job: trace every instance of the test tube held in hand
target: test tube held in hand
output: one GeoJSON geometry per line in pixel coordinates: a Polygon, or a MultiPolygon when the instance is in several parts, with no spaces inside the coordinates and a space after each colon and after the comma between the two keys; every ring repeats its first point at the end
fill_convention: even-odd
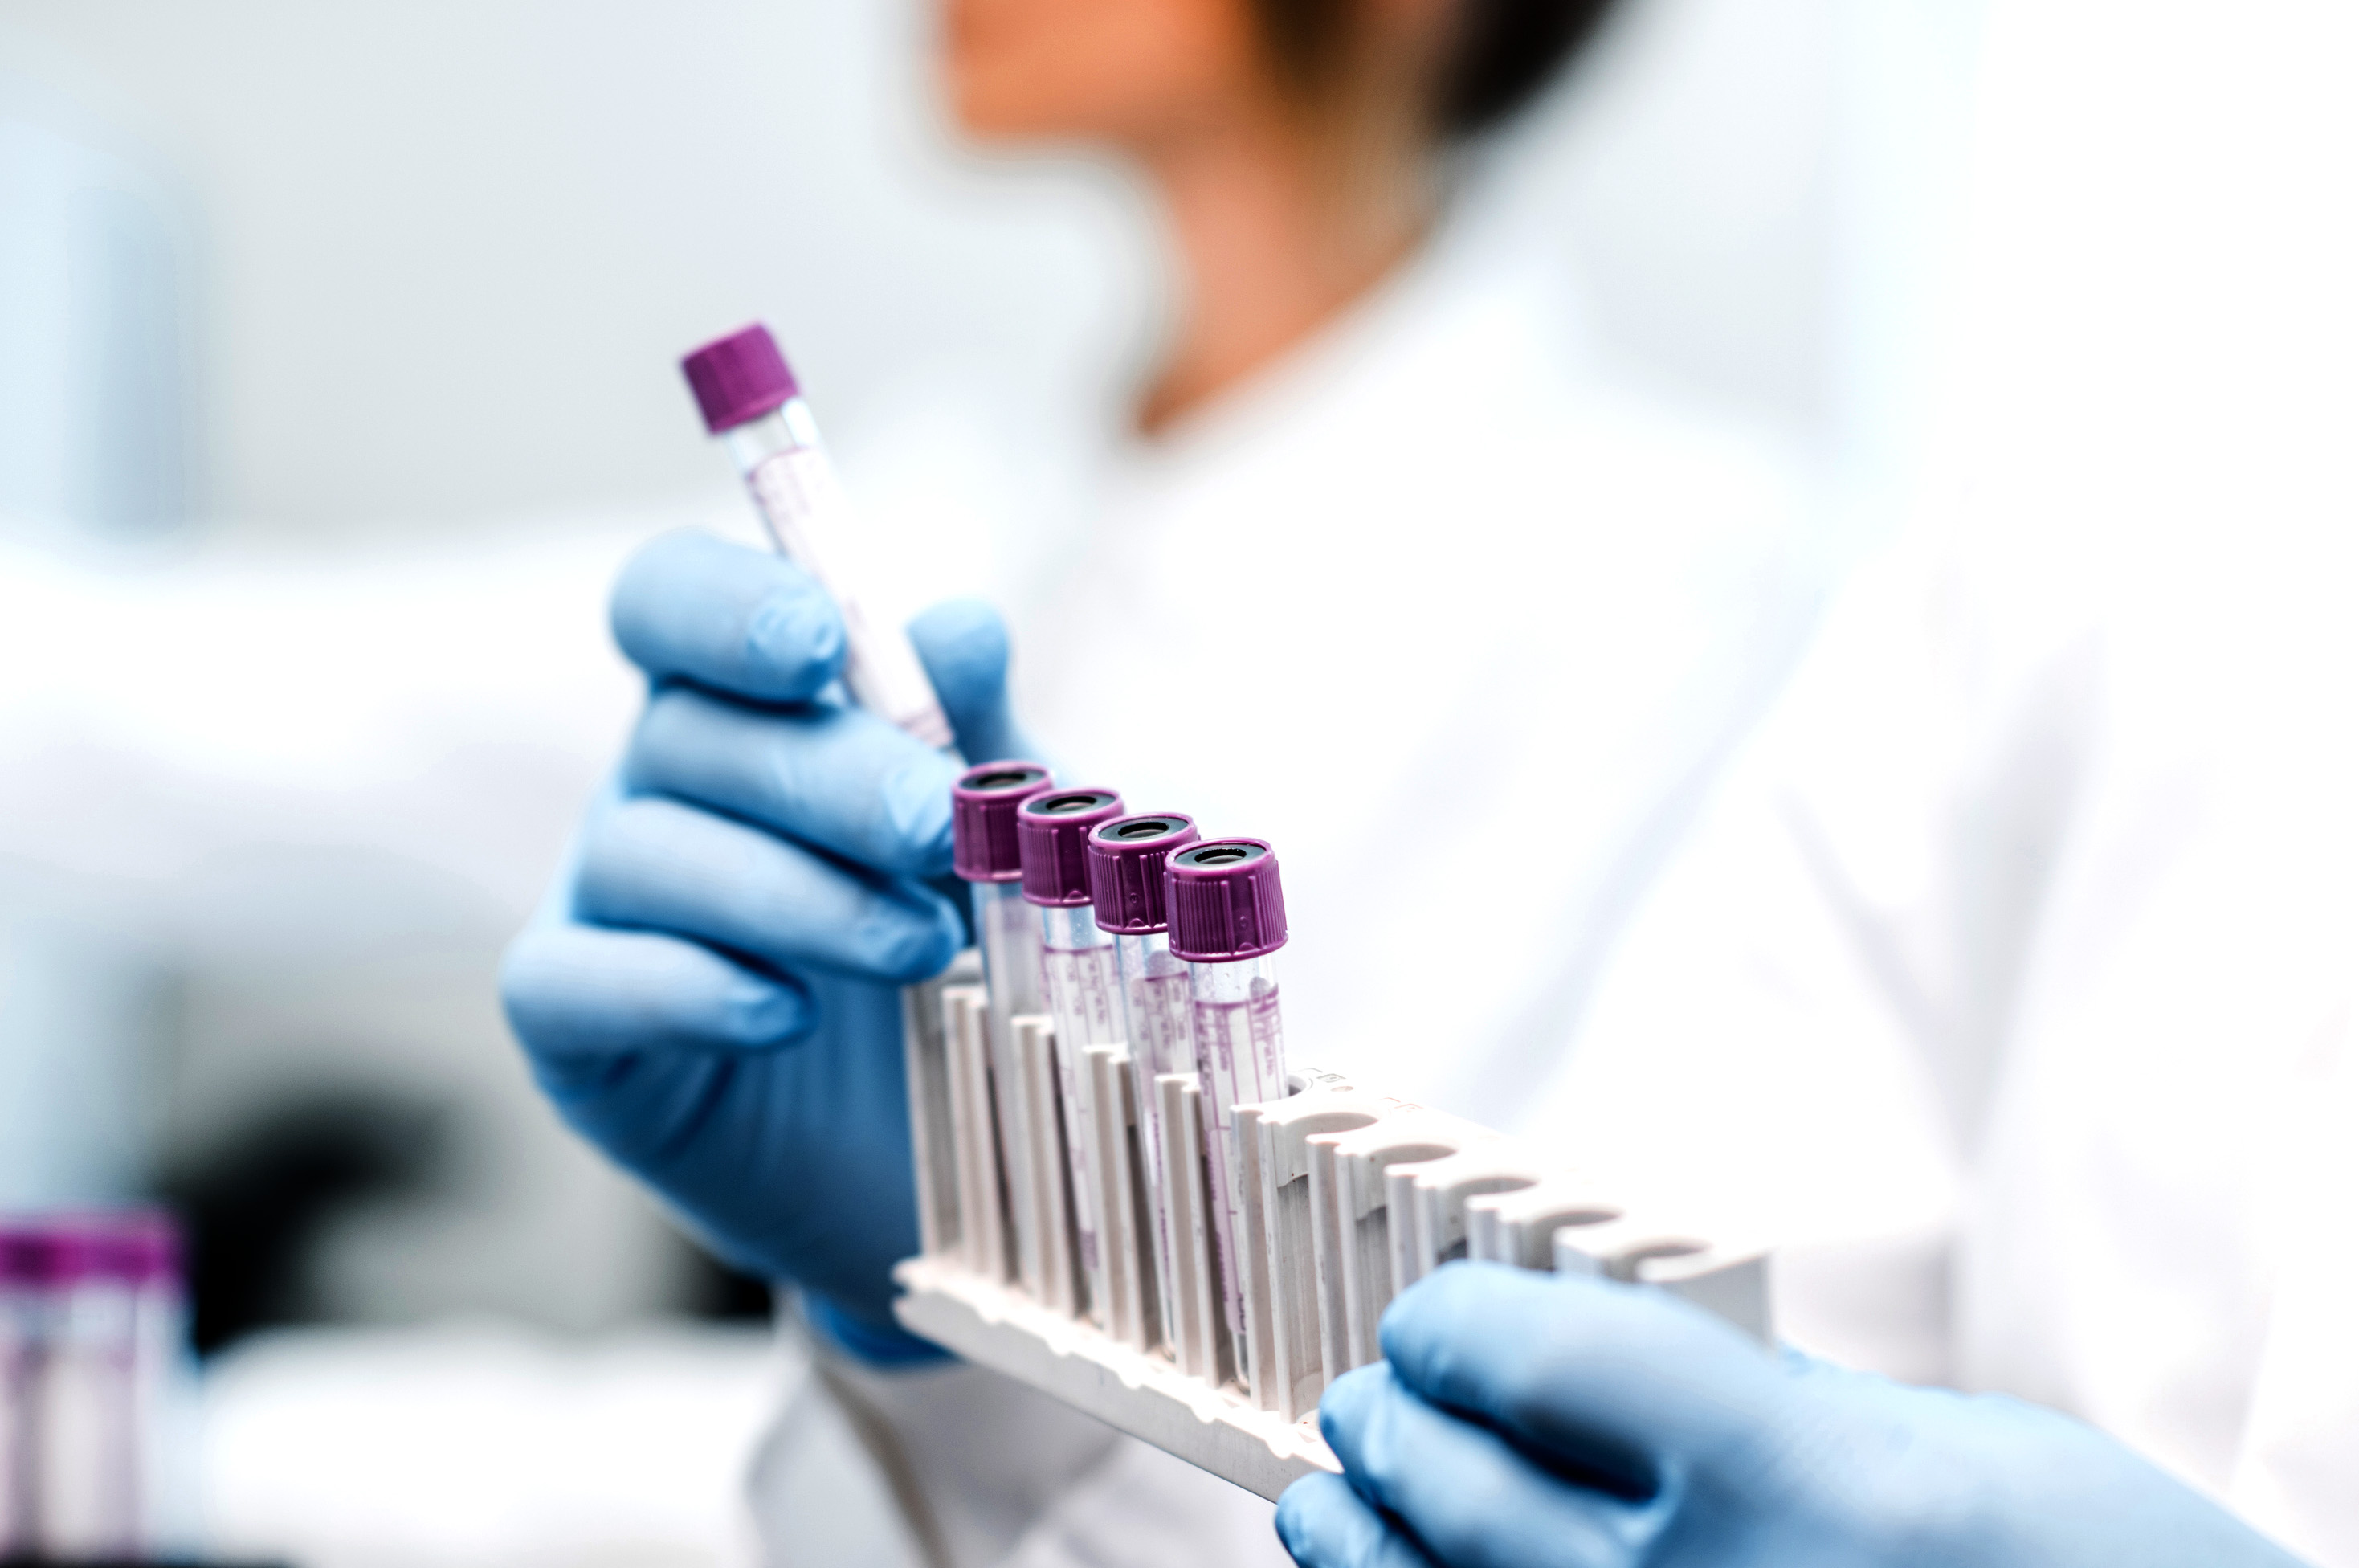
{"type": "Polygon", "coordinates": [[[1016,823],[1023,870],[1023,897],[1039,911],[1043,989],[1054,1027],[1060,1109],[1072,1193],[1072,1211],[1080,1261],[1090,1288],[1089,1314],[1103,1324],[1109,1321],[1108,1258],[1102,1245],[1093,1152],[1097,1132],[1082,1089],[1089,1047],[1124,1044],[1123,1012],[1113,935],[1099,929],[1091,894],[1086,844],[1092,830],[1125,813],[1120,796],[1107,789],[1059,789],[1031,795],[1017,808],[1016,823]]]}
{"type": "Polygon", "coordinates": [[[1038,1299],[1046,1300],[1046,1269],[1036,1213],[1019,1197],[1034,1190],[1029,1159],[1035,1144],[1026,1114],[1011,1024],[1015,1018],[1043,1012],[1040,918],[1021,894],[1022,864],[1015,813],[1027,798],[1053,788],[1050,771],[1039,763],[1004,759],[971,768],[956,780],[952,791],[953,870],[971,888],[973,920],[988,997],[986,1029],[1000,1154],[1008,1192],[1020,1196],[1011,1204],[1017,1279],[1038,1299]]]}
{"type": "Polygon", "coordinates": [[[1207,1127],[1205,1137],[1224,1312],[1232,1333],[1242,1337],[1245,1319],[1237,1253],[1243,1209],[1234,1106],[1286,1097],[1288,1084],[1274,956],[1288,936],[1277,859],[1266,841],[1239,838],[1201,842],[1169,855],[1166,865],[1165,887],[1172,954],[1190,965],[1192,1042],[1207,1127]]]}
{"type": "Polygon", "coordinates": [[[1089,836],[1087,850],[1095,923],[1113,938],[1137,1101],[1145,1181],[1154,1230],[1154,1258],[1160,1301],[1172,1301],[1174,1273],[1169,1200],[1163,1188],[1161,1097],[1154,1086],[1158,1075],[1195,1072],[1189,967],[1171,953],[1164,887],[1165,865],[1170,854],[1198,841],[1200,834],[1191,819],[1180,813],[1122,817],[1098,825],[1089,836]]]}
{"type": "Polygon", "coordinates": [[[822,445],[815,420],[784,357],[768,330],[758,322],[696,349],[680,362],[710,432],[724,440],[776,548],[819,582],[837,604],[846,633],[843,681],[855,702],[931,746],[947,747],[953,742],[951,728],[915,650],[900,628],[872,620],[855,589],[860,538],[857,519],[822,445]]]}

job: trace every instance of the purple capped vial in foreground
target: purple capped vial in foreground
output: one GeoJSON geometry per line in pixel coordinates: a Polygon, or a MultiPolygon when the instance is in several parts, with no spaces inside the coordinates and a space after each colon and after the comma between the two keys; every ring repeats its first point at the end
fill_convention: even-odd
{"type": "Polygon", "coordinates": [[[159,1420],[182,1351],[177,1236],[168,1218],[154,1210],[54,1212],[0,1221],[0,1438],[14,1439],[16,1465],[0,1465],[0,1552],[37,1543],[56,1547],[54,1561],[161,1561],[169,1518],[159,1518],[153,1500],[172,1489],[174,1447],[159,1420]],[[22,1534],[28,1518],[49,1534],[22,1534]]]}
{"type": "Polygon", "coordinates": [[[756,322],[700,346],[683,358],[680,365],[709,431],[724,441],[776,548],[820,583],[836,604],[844,628],[843,683],[855,702],[932,747],[948,747],[954,738],[921,662],[899,626],[869,618],[850,570],[860,526],[822,445],[817,424],[784,357],[767,328],[756,322]]]}
{"type": "Polygon", "coordinates": [[[1177,851],[1167,860],[1165,885],[1173,954],[1190,964],[1192,1043],[1208,1127],[1206,1138],[1226,1314],[1232,1334],[1244,1334],[1242,1282],[1236,1264],[1244,1206],[1237,1186],[1234,1106],[1284,1098],[1288,1093],[1274,956],[1288,936],[1277,855],[1266,841],[1240,838],[1202,842],[1177,851]]]}
{"type": "Polygon", "coordinates": [[[1190,963],[1230,963],[1274,954],[1287,941],[1287,927],[1277,859],[1268,843],[1251,839],[1226,839],[1200,843],[1172,856],[1167,863],[1166,890],[1174,953],[1190,963]]]}

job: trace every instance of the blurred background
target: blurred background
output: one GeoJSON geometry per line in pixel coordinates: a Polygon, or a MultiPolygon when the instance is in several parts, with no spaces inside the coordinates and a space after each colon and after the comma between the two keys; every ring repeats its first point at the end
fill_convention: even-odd
{"type": "MultiPolygon", "coordinates": [[[[883,512],[942,505],[973,464],[1022,463],[1025,412],[1080,403],[1136,379],[1170,317],[1150,215],[1116,169],[1069,157],[981,158],[957,147],[930,93],[930,10],[919,0],[613,3],[0,0],[0,1211],[160,1198],[192,1229],[195,1334],[207,1360],[207,1523],[225,1548],[324,1563],[715,1563],[737,1549],[734,1493],[777,1377],[760,1287],[723,1271],[555,1122],[506,1035],[492,977],[628,724],[637,693],[603,635],[603,585],[633,543],[681,522],[745,530],[733,477],[699,427],[674,367],[684,348],[756,317],[777,329],[863,501],[883,512]],[[496,1489],[438,1470],[433,1434],[461,1421],[495,1433],[516,1466],[496,1489]]],[[[1838,510],[1867,518],[1906,459],[1913,373],[1973,56],[1968,0],[1630,0],[1575,74],[1484,158],[1470,198],[1581,279],[1598,352],[1666,394],[1774,428],[1831,474],[1838,510]]],[[[986,551],[938,575],[994,587],[986,551]]]]}

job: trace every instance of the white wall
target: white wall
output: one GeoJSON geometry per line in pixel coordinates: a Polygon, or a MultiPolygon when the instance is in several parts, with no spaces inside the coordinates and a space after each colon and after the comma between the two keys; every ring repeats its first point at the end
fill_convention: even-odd
{"type": "MultiPolygon", "coordinates": [[[[987,162],[951,147],[929,101],[923,1],[679,0],[658,7],[610,1],[0,0],[0,42],[15,72],[78,97],[125,129],[185,185],[202,221],[193,268],[201,508],[238,528],[316,532],[461,526],[499,514],[646,502],[712,488],[715,470],[671,366],[682,347],[758,314],[777,324],[834,428],[850,430],[891,387],[935,364],[1028,383],[1134,363],[1154,318],[1144,226],[1106,174],[1040,160],[987,162]]],[[[1804,423],[1822,415],[1835,0],[1635,0],[1581,84],[1527,133],[1523,180],[1554,211],[1596,286],[1604,335],[1662,376],[1804,423]]]]}

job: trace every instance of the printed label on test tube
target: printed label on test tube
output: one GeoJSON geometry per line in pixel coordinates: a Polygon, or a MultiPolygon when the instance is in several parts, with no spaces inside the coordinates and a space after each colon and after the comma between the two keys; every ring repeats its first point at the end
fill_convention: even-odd
{"type": "Polygon", "coordinates": [[[756,323],[689,354],[681,364],[710,432],[723,437],[776,547],[821,584],[838,606],[846,637],[842,678],[854,701],[931,746],[951,746],[951,731],[916,652],[899,628],[873,620],[856,589],[861,537],[858,521],[821,441],[817,425],[785,360],[766,328],[756,323]]]}
{"type": "Polygon", "coordinates": [[[1089,1314],[1103,1324],[1109,1322],[1108,1259],[1103,1251],[1094,1157],[1097,1133],[1084,1092],[1085,1053],[1090,1046],[1125,1044],[1119,976],[1112,935],[1098,928],[1090,887],[1086,844],[1093,829],[1125,813],[1119,795],[1103,789],[1057,789],[1032,795],[1016,811],[1025,898],[1038,909],[1044,993],[1055,1025],[1055,1048],[1078,1252],[1090,1291],[1089,1314]]]}
{"type": "Polygon", "coordinates": [[[1236,1264],[1244,1202],[1238,1185],[1234,1106],[1282,1098],[1288,1094],[1274,955],[1288,938],[1277,858],[1264,840],[1231,839],[1201,843],[1171,854],[1166,866],[1166,899],[1170,921],[1171,953],[1190,964],[1193,1046],[1207,1121],[1206,1143],[1225,1315],[1233,1334],[1244,1334],[1242,1285],[1236,1264]]]}
{"type": "MultiPolygon", "coordinates": [[[[1188,966],[1171,954],[1164,893],[1164,869],[1169,854],[1199,840],[1195,823],[1183,814],[1124,817],[1101,824],[1089,835],[1088,859],[1096,924],[1113,936],[1138,1108],[1142,1165],[1151,1218],[1158,1302],[1172,1303],[1175,1275],[1170,1200],[1165,1190],[1161,1099],[1155,1082],[1161,1074],[1193,1073],[1192,1007],[1188,966]]],[[[1175,1333],[1167,1304],[1165,1333],[1175,1333]]]]}
{"type": "Polygon", "coordinates": [[[1035,1191],[1030,1155],[1033,1147],[1011,1020],[1044,1010],[1038,911],[1021,896],[1022,864],[1016,813],[1025,800],[1052,787],[1049,770],[1037,763],[1009,759],[970,768],[952,787],[954,872],[971,887],[988,999],[986,1035],[999,1152],[1014,1234],[1017,1279],[1037,1300],[1051,1301],[1038,1212],[1026,1197],[1035,1191]]]}

